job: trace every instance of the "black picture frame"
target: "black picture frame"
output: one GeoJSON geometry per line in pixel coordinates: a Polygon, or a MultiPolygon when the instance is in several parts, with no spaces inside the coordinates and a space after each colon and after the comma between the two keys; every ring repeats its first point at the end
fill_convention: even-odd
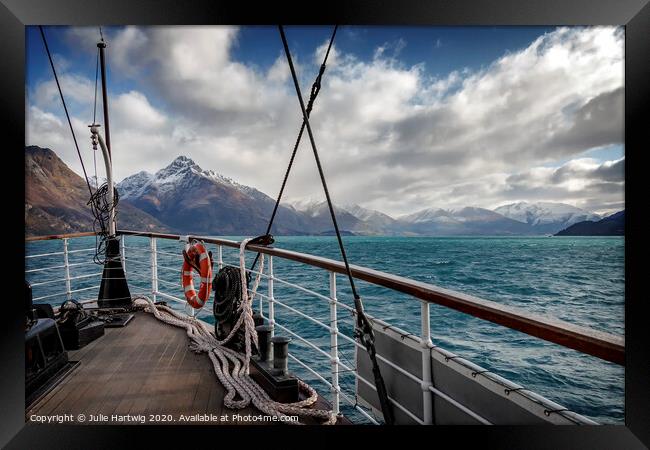
{"type": "MultiPolygon", "coordinates": [[[[170,24],[278,24],[475,25],[624,25],[626,30],[625,71],[626,236],[625,241],[626,262],[625,325],[626,359],[625,382],[625,426],[563,427],[535,426],[469,427],[419,427],[406,430],[409,438],[404,444],[415,445],[422,441],[436,447],[479,445],[483,448],[553,448],[629,449],[650,447],[650,359],[642,283],[645,239],[642,228],[641,183],[643,179],[642,155],[650,146],[646,118],[650,103],[650,7],[647,0],[491,0],[425,1],[421,0],[377,1],[330,1],[299,5],[293,2],[237,2],[157,0],[0,0],[0,85],[2,89],[0,116],[3,126],[3,159],[8,158],[4,171],[23,174],[24,158],[21,152],[25,139],[25,25],[170,24]]],[[[207,439],[213,447],[233,429],[208,427],[135,427],[26,424],[24,416],[24,372],[22,302],[24,247],[24,178],[7,175],[3,177],[4,189],[5,260],[12,271],[5,278],[6,291],[1,316],[4,322],[1,344],[2,368],[0,377],[0,445],[9,448],[118,448],[162,438],[207,439]]],[[[355,429],[318,430],[323,433],[344,433],[346,440],[369,434],[378,438],[406,431],[402,428],[352,427],[355,429]]],[[[233,437],[263,443],[271,429],[252,427],[243,435],[240,428],[233,437]]],[[[283,440],[304,444],[309,437],[302,433],[316,430],[291,428],[283,440]]],[[[332,445],[337,445],[336,436],[328,436],[332,445]]]]}

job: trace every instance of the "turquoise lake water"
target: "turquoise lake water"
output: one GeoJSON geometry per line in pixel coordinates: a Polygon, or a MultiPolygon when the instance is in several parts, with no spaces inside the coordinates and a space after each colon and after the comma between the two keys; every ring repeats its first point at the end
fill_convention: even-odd
{"type": "MultiPolygon", "coordinates": [[[[352,236],[344,238],[350,263],[399,275],[570,322],[579,325],[619,335],[624,334],[624,237],[370,237],[352,236]]],[[[431,305],[432,338],[434,343],[562,405],[601,423],[624,424],[624,368],[437,305],[431,305]]],[[[415,334],[420,332],[420,304],[411,297],[359,281],[358,288],[368,313],[415,334]]],[[[132,295],[151,289],[149,239],[128,236],[126,268],[132,295]]],[[[159,290],[179,297],[183,296],[179,281],[182,245],[178,242],[158,239],[159,261],[159,290]]],[[[329,290],[328,274],[323,270],[274,258],[274,272],[278,277],[328,296],[329,290]]],[[[330,306],[322,299],[276,282],[274,298],[328,324],[330,306]]],[[[93,251],[71,252],[71,276],[95,275],[72,281],[72,289],[87,289],[74,294],[77,300],[96,298],[101,266],[80,264],[92,260],[93,251]]],[[[274,246],[340,260],[335,237],[277,237],[274,246]]],[[[329,352],[329,331],[283,308],[276,306],[276,320],[329,352]]],[[[291,352],[323,374],[329,374],[329,361],[321,354],[293,339],[291,352]]],[[[62,251],[62,241],[42,241],[26,243],[27,255],[62,251]]],[[[26,270],[63,265],[62,254],[26,260],[26,270]]],[[[65,292],[64,281],[56,281],[33,287],[34,298],[65,292]]],[[[25,274],[31,283],[63,279],[63,268],[25,274]]],[[[327,392],[324,384],[298,365],[291,363],[290,368],[322,392],[327,392]]],[[[338,301],[353,306],[346,278],[338,275],[338,301]]],[[[69,249],[74,251],[94,247],[95,238],[71,239],[69,249]]],[[[352,334],[352,316],[339,307],[340,327],[345,334],[352,334]]],[[[342,361],[351,366],[354,361],[353,345],[341,344],[342,361]]],[[[354,396],[354,379],[351,374],[341,373],[341,383],[345,391],[354,396]]],[[[239,265],[237,249],[223,248],[224,263],[239,265]]],[[[198,315],[213,323],[211,300],[198,315]]],[[[37,301],[61,304],[66,296],[60,295],[37,301]]],[[[266,284],[263,280],[259,291],[266,293],[266,284]]],[[[182,311],[182,304],[170,304],[182,311]]],[[[249,268],[253,256],[248,254],[249,268]]]]}

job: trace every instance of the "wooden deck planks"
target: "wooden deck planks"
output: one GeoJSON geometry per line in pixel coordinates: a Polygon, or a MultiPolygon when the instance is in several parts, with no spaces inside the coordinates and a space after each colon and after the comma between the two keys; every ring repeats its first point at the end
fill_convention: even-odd
{"type": "MultiPolygon", "coordinates": [[[[88,420],[91,414],[108,416],[145,415],[149,424],[150,415],[171,415],[177,420],[180,415],[212,414],[218,417],[228,414],[231,423],[260,423],[232,421],[232,414],[249,415],[260,415],[259,411],[252,406],[236,411],[223,407],[225,391],[215,375],[210,359],[204,354],[195,354],[188,348],[189,342],[185,330],[162,323],[147,313],[138,312],[129,324],[122,328],[107,328],[105,335],[81,349],[69,352],[69,359],[81,363],[63,381],[27,411],[26,415],[37,414],[49,415],[60,414],[85,414],[88,420]]],[[[210,423],[226,423],[219,420],[210,423]]],[[[209,422],[194,422],[204,424],[209,422]]]]}
{"type": "MultiPolygon", "coordinates": [[[[212,364],[205,354],[195,354],[188,349],[189,340],[184,330],[161,323],[147,313],[137,313],[130,324],[122,328],[108,328],[104,336],[79,350],[69,352],[69,360],[80,360],[80,365],[61,383],[28,410],[26,415],[37,414],[87,414],[121,415],[158,414],[188,415],[209,413],[221,415],[223,389],[213,372],[212,364]]],[[[260,414],[255,409],[241,413],[260,414]]]]}

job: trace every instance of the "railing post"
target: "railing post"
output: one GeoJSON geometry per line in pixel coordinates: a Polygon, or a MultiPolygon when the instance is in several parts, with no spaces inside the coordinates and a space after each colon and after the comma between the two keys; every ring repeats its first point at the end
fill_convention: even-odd
{"type": "Polygon", "coordinates": [[[126,263],[126,251],[125,240],[126,236],[122,234],[120,241],[120,250],[122,262],[123,270],[126,277],[127,272],[126,263]]]}
{"type": "Polygon", "coordinates": [[[217,253],[218,257],[217,261],[219,270],[221,270],[223,267],[223,260],[222,249],[222,245],[217,245],[217,249],[218,251],[217,253]]]}
{"type": "Polygon", "coordinates": [[[64,237],[63,242],[63,249],[65,281],[66,289],[67,300],[71,300],[71,284],[68,253],[68,239],[64,237]]]}
{"type": "MultiPolygon", "coordinates": [[[[261,294],[259,297],[259,307],[258,311],[261,316],[264,317],[263,310],[263,298],[261,294]]],[[[251,271],[251,277],[255,278],[254,277],[254,275],[251,271]]],[[[263,270],[261,270],[262,275],[263,274],[263,270]]],[[[269,275],[268,273],[266,274],[269,275]]],[[[266,271],[268,272],[268,270],[266,271]]],[[[261,276],[260,278],[262,278],[261,276]]]]}
{"type": "Polygon", "coordinates": [[[339,386],[339,378],[338,374],[339,370],[338,341],[337,308],[336,272],[329,272],[330,301],[330,352],[331,356],[330,360],[331,364],[332,402],[332,406],[334,414],[339,414],[340,395],[339,386]]]}
{"type": "Polygon", "coordinates": [[[156,238],[150,238],[151,256],[151,271],[152,293],[153,301],[156,302],[156,295],[158,291],[157,261],[157,245],[156,238]]]}
{"type": "Polygon", "coordinates": [[[274,335],[274,326],[275,322],[274,317],[274,278],[273,261],[273,257],[269,255],[268,268],[268,324],[271,328],[271,337],[275,336],[274,335]]]}
{"type": "Polygon", "coordinates": [[[430,389],[433,385],[431,358],[431,349],[433,346],[430,333],[430,312],[429,303],[425,301],[421,301],[421,341],[422,363],[422,381],[421,386],[423,398],[423,423],[429,425],[433,424],[433,395],[430,389]]]}

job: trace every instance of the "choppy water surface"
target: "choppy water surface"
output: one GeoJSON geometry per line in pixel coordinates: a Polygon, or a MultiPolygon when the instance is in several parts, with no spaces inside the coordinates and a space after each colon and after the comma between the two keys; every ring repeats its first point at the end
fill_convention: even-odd
{"type": "MultiPolygon", "coordinates": [[[[537,313],[559,318],[575,324],[621,335],[624,331],[624,239],[619,237],[552,237],[514,238],[488,237],[411,238],[397,237],[356,237],[345,237],[347,253],[352,263],[422,281],[537,313]]],[[[624,371],[622,367],[432,304],[431,320],[434,343],[598,422],[622,424],[624,420],[624,371]]],[[[413,298],[359,281],[358,287],[368,313],[418,335],[420,305],[413,298]]],[[[72,290],[86,289],[74,294],[74,299],[96,298],[101,266],[78,264],[92,260],[92,251],[75,251],[94,247],[94,237],[70,240],[71,277],[98,274],[72,281],[72,290]]],[[[127,272],[132,293],[151,290],[149,241],[145,238],[128,236],[127,241],[127,272]]],[[[329,274],[322,270],[274,258],[275,276],[326,295],[329,293],[329,274]]],[[[182,259],[179,241],[158,240],[160,290],[182,298],[178,275],[182,259]]],[[[274,298],[328,324],[330,305],[324,300],[276,282],[274,298]]],[[[340,260],[335,237],[278,237],[274,246],[340,260]]],[[[329,352],[329,331],[281,307],[275,306],[276,320],[329,352]]],[[[329,362],[323,355],[294,339],[290,346],[293,354],[323,374],[330,374],[329,362]]],[[[62,254],[26,259],[26,270],[63,265],[62,254]]],[[[27,242],[27,255],[62,251],[62,241],[27,242]]],[[[27,278],[33,283],[63,279],[63,268],[50,270],[28,273],[27,278]]],[[[56,281],[34,287],[34,298],[65,291],[65,283],[56,281]]],[[[345,277],[337,276],[339,301],[352,306],[352,298],[345,277]]],[[[324,385],[305,369],[292,362],[292,369],[322,392],[327,392],[324,385]]],[[[339,307],[340,327],[347,335],[352,331],[351,314],[339,307]]],[[[352,365],[354,361],[353,345],[342,343],[342,362],[352,365]]],[[[354,393],[354,378],[349,374],[341,373],[341,382],[347,393],[354,393]]],[[[225,263],[238,264],[238,250],[223,248],[225,263]]],[[[212,323],[211,301],[199,315],[212,323]]],[[[64,299],[63,295],[37,300],[59,305],[64,299]]],[[[267,293],[266,282],[262,282],[260,292],[267,293]]],[[[183,305],[171,303],[179,310],[183,305]]]]}

